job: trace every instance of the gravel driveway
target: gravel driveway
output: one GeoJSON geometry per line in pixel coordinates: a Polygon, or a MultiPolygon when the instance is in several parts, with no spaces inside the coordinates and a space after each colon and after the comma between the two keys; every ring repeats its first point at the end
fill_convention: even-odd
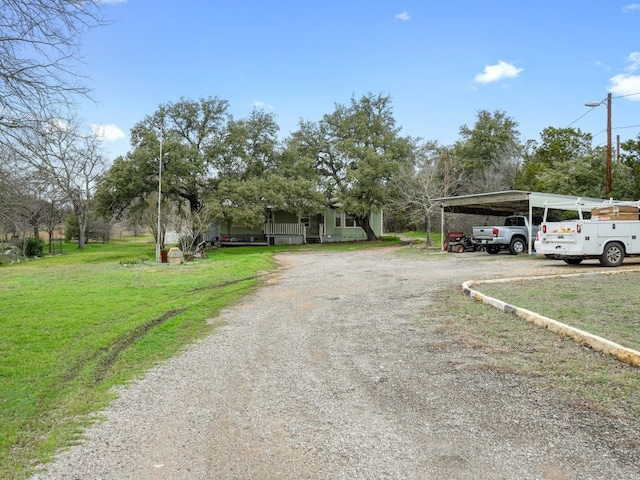
{"type": "Polygon", "coordinates": [[[278,257],[283,267],[263,287],[221,314],[227,326],[121,391],[120,398],[104,413],[107,419],[88,430],[86,441],[61,454],[38,479],[373,479],[639,479],[640,467],[612,451],[588,428],[589,418],[578,421],[550,392],[530,381],[486,369],[482,351],[458,344],[434,327],[417,327],[416,320],[429,315],[433,294],[439,288],[456,286],[465,280],[540,273],[549,262],[481,254],[408,255],[404,250],[388,248],[350,252],[285,253],[278,257]]]}

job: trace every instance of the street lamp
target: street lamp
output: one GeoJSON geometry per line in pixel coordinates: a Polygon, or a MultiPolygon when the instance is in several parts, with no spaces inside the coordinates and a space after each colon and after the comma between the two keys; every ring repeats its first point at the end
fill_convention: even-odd
{"type": "Polygon", "coordinates": [[[610,196],[612,188],[611,189],[612,179],[612,138],[611,115],[611,104],[612,94],[608,93],[606,100],[599,102],[589,102],[585,103],[585,106],[592,107],[596,107],[606,102],[607,108],[607,137],[606,160],[606,179],[605,194],[607,198],[610,196]]]}
{"type": "Polygon", "coordinates": [[[161,263],[161,192],[162,170],[162,157],[163,137],[161,131],[160,136],[160,150],[158,166],[158,208],[157,216],[156,255],[156,263],[161,263]]]}

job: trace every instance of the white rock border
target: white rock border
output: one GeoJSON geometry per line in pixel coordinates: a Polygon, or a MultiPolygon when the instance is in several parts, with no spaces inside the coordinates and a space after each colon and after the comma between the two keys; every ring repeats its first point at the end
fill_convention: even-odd
{"type": "Polygon", "coordinates": [[[616,358],[622,362],[640,368],[640,352],[623,346],[599,336],[584,331],[520,307],[508,304],[500,300],[481,293],[470,287],[482,284],[507,282],[527,280],[539,280],[553,278],[562,278],[601,275],[608,275],[632,272],[640,272],[638,269],[630,270],[626,269],[621,271],[597,272],[526,277],[518,277],[477,281],[471,280],[464,282],[462,286],[464,293],[474,300],[490,305],[506,313],[510,313],[551,331],[570,338],[581,344],[616,358]]]}

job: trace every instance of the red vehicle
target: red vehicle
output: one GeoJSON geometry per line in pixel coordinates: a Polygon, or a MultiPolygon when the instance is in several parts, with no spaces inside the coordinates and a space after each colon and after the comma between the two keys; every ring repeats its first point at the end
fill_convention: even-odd
{"type": "Polygon", "coordinates": [[[471,238],[462,232],[455,231],[457,232],[448,232],[444,240],[443,245],[443,250],[450,252],[462,253],[466,251],[474,251],[477,249],[473,243],[471,242],[471,238]]]}

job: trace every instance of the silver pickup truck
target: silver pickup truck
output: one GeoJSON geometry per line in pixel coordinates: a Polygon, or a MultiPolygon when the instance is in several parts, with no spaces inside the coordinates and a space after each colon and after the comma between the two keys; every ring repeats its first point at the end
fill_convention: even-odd
{"type": "Polygon", "coordinates": [[[520,215],[512,215],[505,219],[504,225],[498,226],[478,226],[472,228],[472,236],[471,240],[473,244],[479,247],[484,247],[489,254],[497,254],[503,249],[508,249],[510,254],[515,255],[528,251],[530,232],[533,239],[542,221],[542,216],[533,216],[533,226],[529,228],[528,216],[520,215]]]}

